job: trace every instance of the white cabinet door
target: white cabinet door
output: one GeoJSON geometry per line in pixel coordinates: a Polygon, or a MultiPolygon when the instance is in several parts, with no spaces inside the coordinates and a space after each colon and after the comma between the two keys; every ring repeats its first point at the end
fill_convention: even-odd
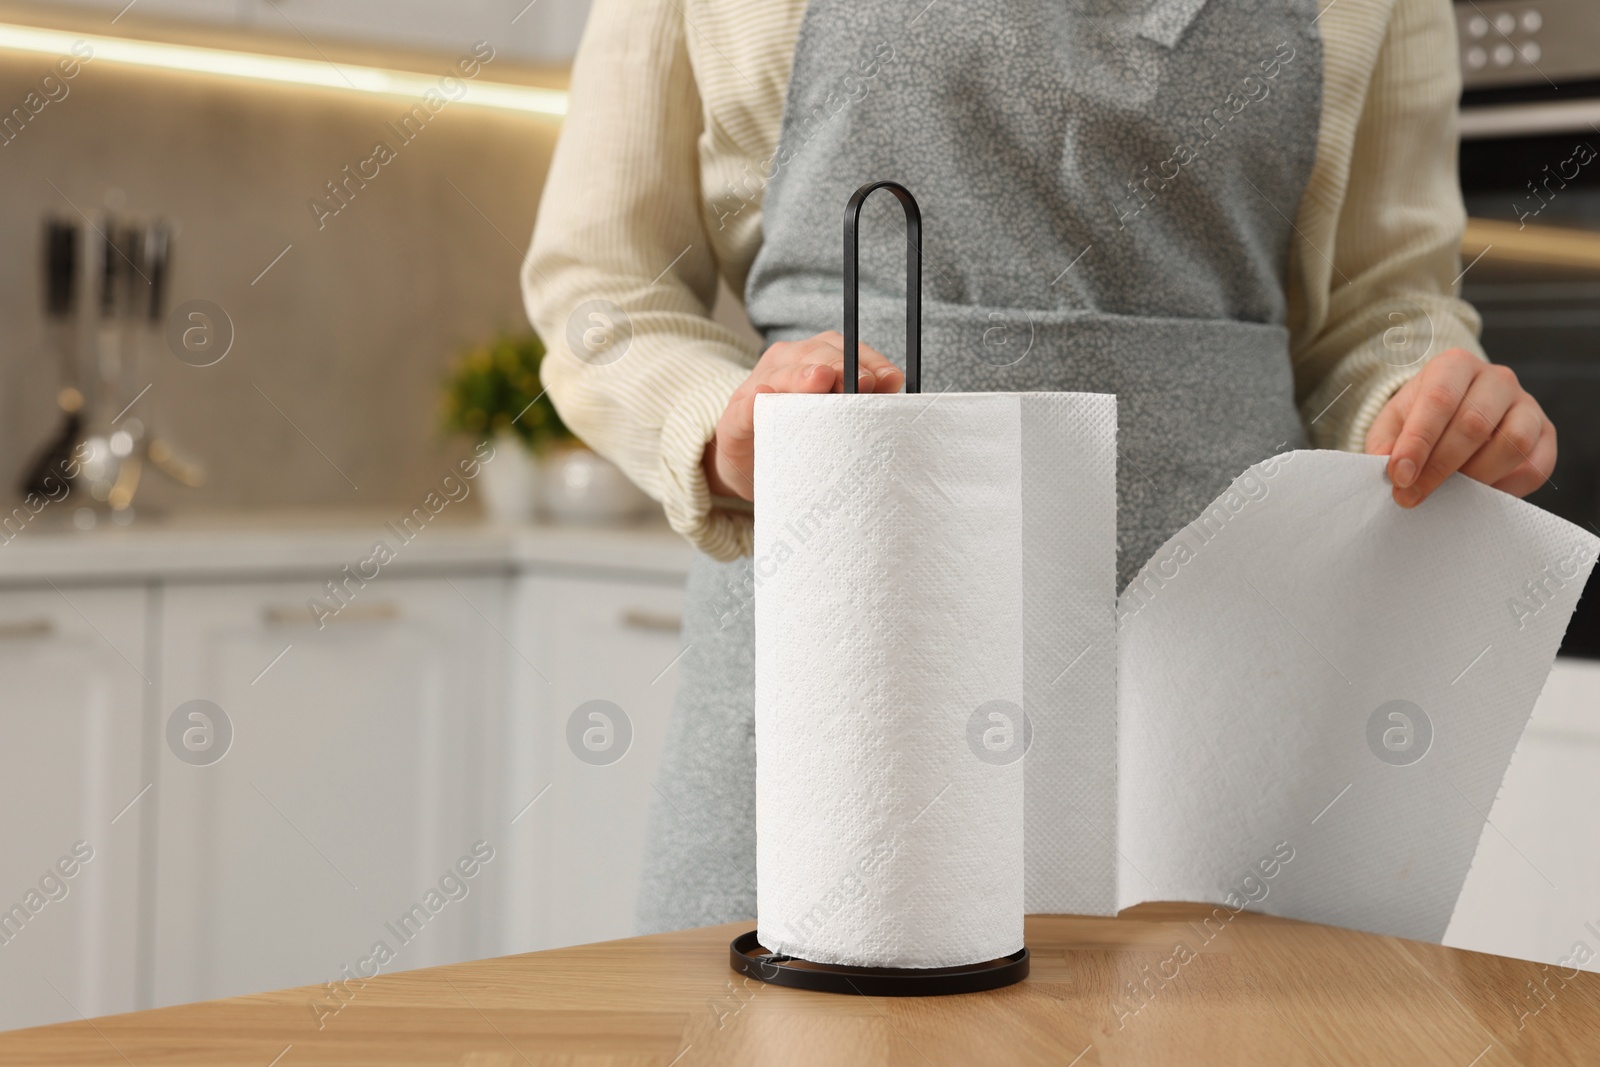
{"type": "Polygon", "coordinates": [[[151,670],[145,646],[146,593],[141,589],[64,588],[0,592],[0,808],[4,815],[0,877],[0,1030],[137,1009],[140,862],[151,805],[141,743],[151,670]]]}
{"type": "MultiPolygon", "coordinates": [[[[1446,944],[1545,962],[1565,960],[1589,970],[1600,971],[1600,662],[1560,659],[1554,667],[1515,754],[1502,789],[1492,809],[1446,937],[1446,944]]],[[[1535,1013],[1541,1004],[1531,995],[1516,1011],[1535,1013]]]]}
{"type": "Polygon", "coordinates": [[[674,692],[683,600],[681,576],[650,581],[534,575],[520,579],[513,604],[529,663],[513,663],[515,685],[512,797],[517,809],[537,797],[531,807],[513,813],[514,884],[502,950],[508,952],[618,938],[632,935],[648,812],[656,792],[653,785],[674,692]]]}
{"type": "Polygon", "coordinates": [[[486,802],[500,790],[506,579],[379,577],[319,628],[305,602],[322,592],[317,580],[168,587],[162,608],[163,740],[158,779],[160,830],[154,953],[155,1002],[162,1004],[331,980],[473,958],[486,950],[484,930],[498,918],[505,822],[492,819],[486,802]],[[191,730],[197,752],[185,748],[191,730]]]}

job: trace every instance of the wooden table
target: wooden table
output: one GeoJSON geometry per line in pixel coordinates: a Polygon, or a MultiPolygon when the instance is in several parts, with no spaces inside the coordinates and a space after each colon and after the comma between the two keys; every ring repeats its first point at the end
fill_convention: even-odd
{"type": "Polygon", "coordinates": [[[620,1065],[690,1067],[700,1064],[906,1065],[1049,1064],[1059,1067],[1123,1064],[1440,1065],[1455,1067],[1600,1063],[1600,976],[1250,914],[1212,924],[1209,942],[1198,925],[1208,907],[1144,904],[1115,919],[1049,916],[1028,919],[1033,975],[1022,984],[990,993],[898,1000],[828,995],[767,986],[740,978],[727,967],[727,944],[745,923],[387,975],[349,989],[341,1008],[328,989],[307,987],[0,1034],[0,1063],[124,1066],[171,1064],[306,1067],[317,1064],[620,1065]]]}

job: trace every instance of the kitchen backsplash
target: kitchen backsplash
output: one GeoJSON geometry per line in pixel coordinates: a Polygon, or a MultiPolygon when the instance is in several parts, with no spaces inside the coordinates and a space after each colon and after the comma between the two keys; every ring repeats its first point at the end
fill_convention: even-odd
{"type": "MultiPolygon", "coordinates": [[[[404,99],[145,70],[87,60],[73,77],[40,87],[59,68],[50,56],[0,51],[0,115],[24,106],[31,92],[38,112],[8,131],[0,152],[6,198],[0,218],[0,498],[12,500],[26,464],[59,424],[57,359],[46,332],[41,245],[44,220],[54,215],[98,224],[109,201],[130,221],[170,220],[175,230],[167,308],[202,299],[222,308],[233,325],[234,342],[221,362],[200,368],[175,357],[160,335],[147,335],[138,379],[150,387],[129,412],[206,468],[206,485],[189,489],[147,473],[135,504],[143,512],[308,506],[369,508],[414,501],[471,449],[437,430],[439,381],[456,349],[502,329],[526,329],[517,278],[559,124],[551,118],[451,104],[399,135],[392,128],[409,110],[404,99]],[[379,166],[367,165],[380,141],[392,147],[379,166]],[[365,180],[349,180],[345,167],[364,167],[365,180]],[[330,197],[329,181],[340,183],[343,201],[330,197]]],[[[81,345],[92,345],[93,289],[81,294],[81,345]]],[[[463,41],[460,58],[472,64],[474,42],[463,41]]],[[[478,76],[493,78],[492,59],[478,76]]]]}

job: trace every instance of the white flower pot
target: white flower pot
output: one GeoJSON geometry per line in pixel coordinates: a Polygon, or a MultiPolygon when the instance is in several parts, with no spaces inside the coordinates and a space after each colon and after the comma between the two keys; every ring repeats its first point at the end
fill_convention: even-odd
{"type": "Polygon", "coordinates": [[[488,518],[497,523],[514,524],[533,520],[537,511],[539,472],[536,460],[514,434],[504,432],[495,435],[493,442],[493,458],[481,464],[478,481],[483,493],[483,508],[488,518]]]}
{"type": "Polygon", "coordinates": [[[640,520],[652,506],[652,500],[639,489],[612,463],[585,448],[565,448],[543,457],[540,464],[540,495],[543,514],[550,521],[562,524],[589,525],[623,524],[640,520]]]}

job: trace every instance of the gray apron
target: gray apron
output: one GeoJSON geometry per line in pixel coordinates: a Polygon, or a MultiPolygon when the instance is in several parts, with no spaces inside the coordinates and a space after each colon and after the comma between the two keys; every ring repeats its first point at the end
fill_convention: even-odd
{"type": "MultiPolygon", "coordinates": [[[[1148,558],[1249,464],[1303,443],[1288,351],[1285,293],[1293,219],[1313,165],[1321,107],[1321,50],[1314,0],[936,0],[812,0],[802,23],[779,143],[763,205],[763,243],[747,283],[747,312],[770,344],[841,327],[841,212],[850,193],[870,179],[897,179],[917,195],[924,218],[923,391],[1058,390],[1116,393],[1119,406],[1118,583],[1123,588],[1148,558]]],[[[749,559],[722,565],[701,557],[690,571],[680,683],[653,811],[638,917],[643,933],[755,917],[752,578],[749,559]]],[[[861,231],[861,339],[899,362],[904,349],[904,223],[898,205],[881,193],[868,203],[861,231]]]]}

